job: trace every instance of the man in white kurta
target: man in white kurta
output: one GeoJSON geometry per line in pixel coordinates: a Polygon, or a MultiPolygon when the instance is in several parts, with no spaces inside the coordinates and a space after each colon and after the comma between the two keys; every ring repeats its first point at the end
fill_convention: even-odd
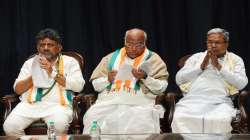
{"type": "Polygon", "coordinates": [[[176,74],[176,81],[184,93],[184,97],[177,103],[172,124],[172,131],[175,133],[230,133],[232,129],[231,124],[232,118],[236,116],[236,110],[233,105],[232,101],[229,96],[234,94],[245,87],[248,81],[245,73],[245,69],[243,61],[240,57],[231,52],[227,51],[229,36],[228,32],[220,28],[216,28],[209,31],[207,37],[207,51],[192,55],[185,63],[184,67],[176,74]]]}
{"type": "Polygon", "coordinates": [[[66,133],[70,122],[72,121],[72,106],[73,92],[80,92],[83,88],[85,82],[82,76],[81,70],[79,64],[77,60],[71,57],[63,55],[60,55],[61,47],[61,43],[60,38],[57,32],[52,29],[44,29],[38,33],[37,38],[37,47],[39,55],[43,55],[43,57],[37,55],[27,60],[22,67],[17,79],[15,80],[14,87],[15,92],[20,95],[21,102],[16,106],[10,114],[5,121],[3,126],[5,131],[6,135],[16,136],[18,137],[24,134],[24,129],[28,127],[31,123],[37,120],[41,119],[48,123],[48,121],[54,121],[57,135],[58,134],[66,133]],[[42,81],[33,81],[41,75],[45,76],[48,80],[46,82],[42,81]],[[34,67],[40,70],[45,72],[43,73],[36,72],[34,75],[34,67]],[[42,87],[48,82],[49,87],[42,87]],[[38,64],[38,67],[33,65],[38,64]],[[47,91],[50,89],[49,93],[47,91]]]}
{"type": "Polygon", "coordinates": [[[146,33],[139,29],[132,29],[127,32],[125,38],[125,47],[118,50],[104,57],[92,74],[91,80],[95,90],[99,92],[97,101],[86,113],[83,119],[84,127],[83,133],[88,133],[94,120],[97,122],[101,129],[101,134],[128,134],[151,133],[160,133],[159,118],[163,117],[164,109],[160,106],[155,104],[155,97],[165,91],[167,84],[167,79],[168,75],[165,63],[162,60],[157,54],[147,49],[145,45],[146,37],[146,33]],[[132,71],[128,71],[128,74],[122,76],[119,74],[122,68],[125,72],[124,67],[129,67],[133,67],[132,71]],[[123,77],[124,80],[120,80],[118,77],[123,77]],[[148,66],[148,71],[144,68],[148,66]]]}

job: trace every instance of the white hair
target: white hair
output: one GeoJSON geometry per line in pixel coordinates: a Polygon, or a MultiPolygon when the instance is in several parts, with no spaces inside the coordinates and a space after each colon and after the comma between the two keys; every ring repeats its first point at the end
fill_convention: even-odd
{"type": "MultiPolygon", "coordinates": [[[[140,29],[137,29],[143,31],[144,35],[144,43],[145,43],[147,39],[147,35],[146,32],[140,29]]],[[[124,39],[126,43],[126,37],[127,39],[128,33],[132,30],[134,30],[132,29],[130,30],[128,30],[126,31],[124,39]]]]}
{"type": "Polygon", "coordinates": [[[210,30],[207,32],[207,36],[208,35],[215,33],[218,33],[223,35],[224,36],[224,40],[227,42],[229,42],[229,32],[228,32],[224,29],[218,28],[214,28],[210,30]]]}

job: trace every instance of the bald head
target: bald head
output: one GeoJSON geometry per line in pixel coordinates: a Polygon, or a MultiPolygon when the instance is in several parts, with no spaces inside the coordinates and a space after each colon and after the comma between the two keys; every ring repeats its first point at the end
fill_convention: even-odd
{"type": "Polygon", "coordinates": [[[139,56],[144,52],[145,48],[146,40],[147,36],[145,32],[143,30],[135,28],[135,29],[128,30],[125,35],[125,47],[127,56],[133,59],[139,56]]]}

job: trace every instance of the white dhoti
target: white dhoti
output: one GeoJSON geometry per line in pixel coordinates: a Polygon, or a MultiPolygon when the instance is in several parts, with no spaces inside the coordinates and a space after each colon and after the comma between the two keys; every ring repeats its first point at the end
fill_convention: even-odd
{"type": "MultiPolygon", "coordinates": [[[[225,103],[211,105],[211,104],[202,103],[202,100],[201,102],[196,104],[197,105],[190,103],[189,105],[188,103],[184,101],[179,104],[176,105],[176,110],[174,114],[174,118],[172,124],[172,131],[176,133],[180,133],[178,132],[185,133],[230,133],[232,129],[231,124],[232,117],[236,115],[236,110],[233,109],[232,105],[225,103]]],[[[209,98],[206,99],[209,100],[209,98]]]]}
{"type": "Polygon", "coordinates": [[[84,117],[84,129],[83,133],[88,134],[93,120],[96,120],[101,129],[101,134],[137,134],[148,133],[146,134],[155,133],[160,133],[160,127],[159,118],[163,116],[164,110],[161,106],[149,105],[116,105],[118,104],[110,105],[106,105],[96,104],[91,107],[88,111],[84,117]]]}
{"type": "Polygon", "coordinates": [[[231,138],[231,134],[181,134],[181,136],[182,136],[184,140],[229,140],[231,138]]]}
{"type": "Polygon", "coordinates": [[[22,102],[17,105],[4,122],[3,127],[6,134],[7,135],[20,137],[20,136],[24,135],[24,129],[28,127],[31,123],[40,119],[41,119],[47,123],[50,121],[54,121],[57,135],[67,133],[68,128],[70,123],[72,120],[72,109],[69,107],[65,106],[65,107],[60,105],[60,104],[41,102],[32,105],[28,103],[24,102],[22,102]]]}

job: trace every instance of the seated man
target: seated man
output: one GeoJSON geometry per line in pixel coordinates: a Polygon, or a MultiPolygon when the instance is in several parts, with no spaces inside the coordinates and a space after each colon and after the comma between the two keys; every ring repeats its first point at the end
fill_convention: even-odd
{"type": "Polygon", "coordinates": [[[17,94],[21,96],[21,101],[13,110],[10,114],[5,121],[3,126],[5,131],[6,135],[16,136],[18,137],[24,134],[24,129],[28,127],[31,123],[37,120],[42,119],[47,123],[50,121],[54,121],[57,134],[67,133],[67,131],[69,124],[72,120],[72,104],[73,92],[80,92],[83,88],[85,82],[82,76],[81,70],[77,60],[69,56],[61,55],[62,45],[62,41],[60,36],[55,30],[51,29],[44,29],[39,32],[36,37],[36,42],[37,46],[38,54],[31,58],[26,61],[22,67],[18,77],[14,84],[14,89],[17,94]]]}
{"type": "Polygon", "coordinates": [[[93,121],[97,121],[101,129],[101,134],[122,134],[145,133],[160,133],[159,118],[164,113],[164,109],[160,106],[155,106],[155,96],[164,92],[168,84],[167,82],[168,74],[166,66],[160,57],[155,53],[149,50],[145,45],[147,37],[145,32],[140,29],[132,29],[127,31],[125,37],[125,43],[124,47],[104,57],[97,67],[94,71],[90,79],[96,91],[99,92],[98,98],[96,102],[87,112],[84,117],[84,133],[89,133],[90,128],[93,121]]]}
{"type": "Polygon", "coordinates": [[[248,82],[245,71],[243,60],[238,56],[233,53],[227,51],[229,43],[229,33],[223,29],[215,28],[207,32],[207,51],[192,55],[186,62],[183,68],[176,74],[176,81],[185,94],[183,98],[176,104],[176,108],[173,119],[172,126],[172,131],[175,133],[230,133],[232,129],[231,124],[232,117],[236,117],[236,111],[234,108],[232,101],[229,96],[239,92],[237,91],[244,88],[248,82]]]}

